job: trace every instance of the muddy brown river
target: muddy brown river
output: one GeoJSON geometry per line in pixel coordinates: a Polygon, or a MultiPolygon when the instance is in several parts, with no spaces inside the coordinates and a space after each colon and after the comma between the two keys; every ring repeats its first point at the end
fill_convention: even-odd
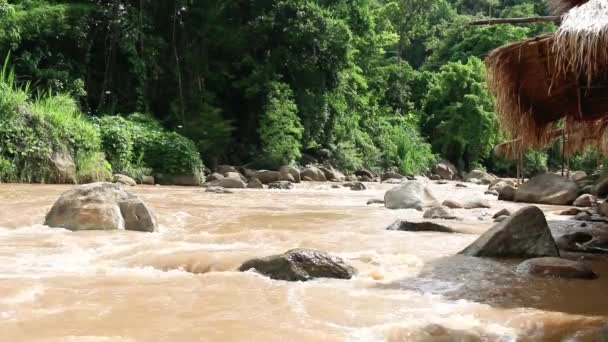
{"type": "MultiPolygon", "coordinates": [[[[456,188],[454,184],[430,185],[438,200],[484,197],[492,201],[493,209],[455,210],[464,221],[445,223],[461,231],[457,234],[386,231],[386,227],[398,217],[422,221],[422,213],[412,210],[390,211],[379,205],[366,206],[367,199],[381,198],[390,185],[370,184],[370,190],[360,192],[331,188],[329,184],[309,183],[290,191],[268,190],[241,190],[229,195],[207,193],[197,188],[165,187],[137,187],[130,189],[145,200],[155,213],[161,226],[157,233],[116,232],[74,232],[42,226],[46,212],[67,186],[0,184],[0,341],[375,341],[602,341],[598,329],[608,323],[608,262],[600,258],[589,259],[600,278],[592,281],[528,278],[513,272],[517,261],[500,261],[453,256],[492,225],[491,215],[503,208],[514,210],[523,205],[496,201],[495,197],[483,195],[484,186],[456,188]],[[271,280],[252,272],[238,273],[235,268],[251,257],[281,253],[297,247],[320,249],[342,257],[359,271],[353,280],[321,280],[293,283],[271,280]]],[[[542,207],[556,235],[577,223],[556,215],[560,207],[542,207]]]]}

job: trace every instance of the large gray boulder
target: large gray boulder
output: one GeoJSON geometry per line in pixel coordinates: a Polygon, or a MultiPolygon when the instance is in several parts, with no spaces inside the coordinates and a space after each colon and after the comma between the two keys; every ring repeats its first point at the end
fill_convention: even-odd
{"type": "Polygon", "coordinates": [[[156,222],[154,216],[145,204],[136,196],[126,191],[119,184],[105,183],[92,183],[75,187],[63,193],[55,203],[47,215],[45,221],[45,225],[56,228],[63,228],[75,231],[86,230],[129,230],[147,232],[153,232],[156,228],[156,222]]]}
{"type": "Polygon", "coordinates": [[[247,184],[243,181],[241,179],[226,177],[226,178],[219,180],[215,185],[225,188],[230,189],[243,189],[247,187],[247,184]]]}
{"type": "Polygon", "coordinates": [[[253,269],[259,273],[276,280],[295,281],[306,281],[317,278],[325,278],[350,279],[357,272],[354,268],[346,264],[341,258],[330,255],[324,252],[308,249],[294,249],[283,254],[253,259],[242,264],[238,269],[243,272],[253,269]]]}
{"type": "Polygon", "coordinates": [[[577,198],[581,191],[576,183],[552,173],[545,173],[531,179],[522,185],[516,190],[514,198],[515,202],[521,202],[547,204],[558,205],[571,205],[577,198]]]}
{"type": "Polygon", "coordinates": [[[550,257],[546,257],[542,258],[536,258],[524,261],[517,268],[517,272],[519,273],[538,276],[545,276],[561,278],[590,279],[596,279],[597,275],[593,271],[589,265],[581,261],[574,261],[560,258],[550,257]]]}
{"type": "Polygon", "coordinates": [[[518,258],[553,257],[559,257],[559,252],[549,229],[547,222],[543,213],[538,207],[530,206],[521,209],[517,212],[489,230],[473,243],[461,252],[462,255],[481,257],[507,257],[518,258]]]}
{"type": "Polygon", "coordinates": [[[284,166],[280,168],[279,173],[281,177],[280,181],[281,180],[288,181],[295,183],[300,183],[301,181],[301,177],[300,172],[297,168],[290,166],[284,166]]]}
{"type": "Polygon", "coordinates": [[[304,180],[309,179],[310,181],[321,182],[325,181],[327,180],[324,173],[318,168],[314,166],[309,166],[305,168],[304,168],[301,173],[302,180],[304,180]]]}
{"type": "Polygon", "coordinates": [[[453,180],[457,178],[458,178],[458,170],[453,164],[446,160],[443,160],[438,163],[432,168],[432,173],[437,175],[446,180],[453,180]]]}
{"type": "Polygon", "coordinates": [[[417,181],[409,181],[400,186],[387,191],[384,198],[386,208],[391,209],[415,209],[421,211],[425,208],[437,205],[437,201],[429,189],[423,184],[417,181]]]}
{"type": "Polygon", "coordinates": [[[279,172],[266,170],[260,170],[255,173],[254,177],[261,181],[264,184],[268,184],[272,183],[277,182],[281,179],[281,176],[279,172]]]}
{"type": "Polygon", "coordinates": [[[475,183],[475,179],[479,180],[480,183],[488,185],[495,181],[497,177],[491,175],[484,171],[480,170],[474,170],[470,172],[465,176],[465,181],[475,183]]]}

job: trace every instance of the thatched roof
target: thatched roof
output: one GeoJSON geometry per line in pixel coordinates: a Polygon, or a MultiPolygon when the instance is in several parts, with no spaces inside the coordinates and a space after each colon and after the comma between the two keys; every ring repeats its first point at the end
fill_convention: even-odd
{"type": "MultiPolygon", "coordinates": [[[[511,137],[521,139],[522,146],[543,147],[552,140],[551,132],[559,121],[566,121],[567,134],[574,133],[574,129],[583,129],[596,132],[599,120],[603,121],[604,115],[608,114],[608,75],[596,76],[590,85],[582,82],[576,74],[558,69],[556,62],[558,60],[554,34],[542,36],[507,45],[491,52],[486,60],[489,87],[496,97],[496,106],[503,128],[511,137]]],[[[597,132],[599,136],[604,133],[597,132]]]]}
{"type": "Polygon", "coordinates": [[[559,70],[564,73],[572,72],[585,80],[590,85],[594,78],[605,73],[608,69],[608,0],[591,0],[580,6],[573,8],[564,15],[561,26],[555,34],[554,48],[557,55],[556,63],[559,70]]]}
{"type": "MultiPolygon", "coordinates": [[[[608,127],[608,121],[600,120],[594,125],[584,127],[593,129],[590,132],[578,129],[576,126],[572,129],[555,129],[549,133],[548,144],[555,143],[558,139],[565,138],[565,148],[564,155],[571,156],[575,153],[583,151],[590,146],[595,146],[605,151],[608,151],[608,136],[606,133],[606,127],[608,127]]],[[[515,139],[501,143],[495,147],[494,152],[496,155],[501,156],[509,160],[518,160],[520,153],[525,151],[526,147],[522,143],[522,139],[515,139]]]]}
{"type": "Polygon", "coordinates": [[[556,14],[557,15],[563,14],[565,13],[574,7],[579,6],[587,2],[589,0],[548,0],[548,5],[552,12],[556,14]]]}

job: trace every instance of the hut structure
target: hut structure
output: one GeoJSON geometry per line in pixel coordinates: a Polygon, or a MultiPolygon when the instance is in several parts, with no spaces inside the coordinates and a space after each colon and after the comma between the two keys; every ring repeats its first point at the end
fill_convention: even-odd
{"type": "Polygon", "coordinates": [[[506,45],[491,52],[486,59],[489,87],[496,98],[496,106],[503,129],[512,137],[512,141],[497,146],[496,152],[510,159],[520,158],[526,148],[541,148],[556,140],[556,135],[562,136],[564,155],[570,155],[592,144],[608,152],[608,35],[608,0],[549,0],[552,10],[562,15],[562,23],[557,32],[506,45]]]}

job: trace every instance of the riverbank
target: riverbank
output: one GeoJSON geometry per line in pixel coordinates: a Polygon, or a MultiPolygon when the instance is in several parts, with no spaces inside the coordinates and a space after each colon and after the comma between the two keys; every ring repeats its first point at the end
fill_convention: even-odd
{"type": "MultiPolygon", "coordinates": [[[[520,340],[556,340],[604,324],[608,317],[608,298],[604,295],[608,280],[608,271],[603,260],[591,261],[599,279],[593,281],[531,278],[514,273],[515,263],[453,256],[493,225],[491,215],[503,208],[515,210],[525,204],[497,201],[495,196],[483,194],[487,186],[467,184],[468,188],[456,188],[454,181],[444,185],[427,182],[438,200],[482,197],[490,201],[492,209],[454,210],[464,221],[443,223],[461,230],[465,234],[413,233],[384,230],[396,219],[422,220],[422,213],[414,210],[387,210],[382,206],[366,205],[367,199],[380,197],[394,185],[367,183],[368,191],[355,192],[345,188],[333,190],[328,183],[305,182],[290,191],[235,189],[233,194],[214,194],[198,188],[135,186],[129,189],[147,202],[157,216],[160,228],[158,233],[112,232],[73,232],[41,226],[47,211],[60,193],[71,186],[0,184],[0,275],[0,287],[5,295],[0,301],[0,333],[6,340],[123,340],[164,340],[199,341],[202,335],[208,340],[230,340],[279,341],[290,335],[296,341],[423,341],[431,335],[487,337],[489,341],[516,336],[520,340]],[[323,279],[305,283],[273,281],[252,272],[238,273],[235,268],[249,258],[281,253],[296,247],[315,248],[340,256],[360,271],[351,281],[323,279]]],[[[541,206],[555,234],[569,226],[581,223],[557,214],[565,207],[541,206]]]]}

